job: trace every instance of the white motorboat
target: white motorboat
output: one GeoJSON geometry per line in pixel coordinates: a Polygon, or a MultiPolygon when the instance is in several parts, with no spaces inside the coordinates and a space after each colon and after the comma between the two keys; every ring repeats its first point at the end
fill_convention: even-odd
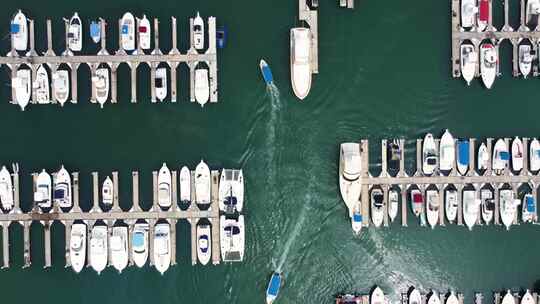
{"type": "Polygon", "coordinates": [[[520,304],[535,304],[536,302],[529,289],[528,288],[523,296],[522,296],[520,304]]]}
{"type": "Polygon", "coordinates": [[[494,82],[498,69],[498,52],[496,48],[495,48],[493,44],[488,42],[481,44],[480,49],[480,71],[484,85],[489,89],[491,88],[494,82]]]}
{"type": "Polygon", "coordinates": [[[490,224],[493,219],[494,212],[495,206],[493,192],[492,190],[485,188],[480,190],[480,194],[481,206],[482,218],[485,224],[490,224]]]}
{"type": "Polygon", "coordinates": [[[454,292],[455,291],[451,291],[451,292],[447,299],[446,298],[446,303],[444,304],[459,304],[459,301],[457,297],[454,292]]]}
{"type": "Polygon", "coordinates": [[[498,139],[494,147],[492,161],[492,168],[496,175],[501,175],[508,166],[509,158],[510,158],[507,145],[503,139],[498,139]]]}
{"type": "Polygon", "coordinates": [[[475,49],[471,43],[464,42],[460,47],[461,60],[460,61],[461,73],[468,86],[474,78],[476,70],[476,67],[478,63],[478,54],[475,49]]]}
{"type": "Polygon", "coordinates": [[[519,69],[524,78],[527,78],[531,71],[532,62],[534,58],[531,45],[527,44],[523,44],[519,46],[519,69]]]}
{"type": "Polygon", "coordinates": [[[528,194],[524,195],[522,202],[522,221],[525,223],[531,223],[536,219],[537,215],[537,204],[535,198],[532,194],[528,193],[528,194]]]}
{"type": "Polygon", "coordinates": [[[413,287],[413,288],[409,294],[408,299],[408,304],[420,304],[423,302],[422,299],[421,292],[420,294],[419,290],[413,287]]]}
{"type": "Polygon", "coordinates": [[[457,216],[458,202],[458,194],[456,190],[454,189],[448,189],[446,190],[445,191],[445,212],[447,220],[452,223],[456,221],[457,216]]]}
{"type": "Polygon", "coordinates": [[[211,186],[210,171],[208,165],[202,160],[197,166],[195,170],[195,182],[194,180],[195,188],[195,200],[197,204],[206,205],[211,204],[211,186]]]}
{"type": "Polygon", "coordinates": [[[431,226],[432,230],[436,226],[439,219],[439,213],[440,203],[439,192],[436,190],[427,190],[426,193],[426,213],[428,224],[431,226]]]}
{"type": "Polygon", "coordinates": [[[53,92],[55,100],[59,102],[62,107],[67,101],[69,97],[70,85],[69,74],[67,70],[58,70],[52,74],[52,84],[53,92]]]}
{"type": "Polygon", "coordinates": [[[438,164],[438,157],[435,142],[432,134],[428,133],[425,137],[423,142],[422,155],[423,164],[422,169],[424,174],[429,176],[433,174],[438,164]]]}
{"type": "Polygon", "coordinates": [[[77,12],[75,12],[73,16],[71,18],[69,22],[68,34],[67,35],[68,48],[72,51],[81,51],[82,49],[82,38],[83,40],[82,33],[82,23],[80,17],[79,17],[77,12]]]}
{"type": "Polygon", "coordinates": [[[210,260],[211,256],[211,229],[210,225],[203,224],[205,225],[197,225],[197,231],[196,229],[197,237],[197,254],[199,262],[203,265],[207,265],[210,260]]]}
{"type": "Polygon", "coordinates": [[[511,225],[512,225],[517,211],[517,206],[520,201],[515,199],[514,191],[509,189],[504,189],[499,191],[500,199],[499,197],[500,207],[500,216],[503,223],[507,230],[509,230],[511,225]]]}
{"type": "Polygon", "coordinates": [[[110,238],[110,244],[111,262],[114,268],[120,273],[127,267],[128,261],[128,227],[124,226],[114,226],[112,229],[112,234],[110,238]]]}
{"type": "Polygon", "coordinates": [[[90,263],[92,268],[99,274],[104,270],[107,265],[108,259],[108,230],[107,226],[103,225],[96,225],[91,229],[90,242],[90,263]]]}
{"type": "Polygon", "coordinates": [[[510,290],[507,290],[507,292],[503,298],[502,300],[502,304],[517,304],[515,298],[512,294],[510,290]]]}
{"type": "Polygon", "coordinates": [[[354,205],[352,211],[350,215],[351,221],[351,227],[353,231],[354,234],[359,235],[361,231],[363,224],[363,218],[362,216],[360,203],[358,201],[358,203],[354,205]]]}
{"type": "Polygon", "coordinates": [[[523,144],[520,138],[516,136],[512,142],[511,149],[512,155],[512,169],[517,172],[521,171],[523,168],[523,148],[524,150],[523,144]]]}
{"type": "Polygon", "coordinates": [[[137,28],[139,46],[142,50],[146,50],[150,49],[151,41],[151,28],[149,19],[147,18],[145,14],[143,14],[143,17],[139,20],[138,29],[137,28]]]}
{"type": "Polygon", "coordinates": [[[384,292],[382,290],[379,286],[376,286],[376,287],[372,292],[370,296],[370,304],[386,304],[384,292]]]}
{"type": "Polygon", "coordinates": [[[171,207],[172,203],[171,173],[169,169],[165,163],[163,163],[159,171],[158,178],[157,183],[158,181],[158,205],[163,209],[167,209],[171,207]]]}
{"type": "Polygon", "coordinates": [[[198,103],[203,107],[207,103],[209,99],[210,91],[208,73],[208,69],[204,68],[196,68],[195,71],[195,98],[198,103]]]}
{"type": "Polygon", "coordinates": [[[220,218],[220,237],[221,257],[224,262],[238,262],[243,261],[244,256],[245,244],[244,216],[239,214],[238,219],[226,218],[223,214],[220,218]]]}
{"type": "Polygon", "coordinates": [[[467,172],[469,167],[470,159],[470,145],[468,140],[461,139],[457,141],[457,167],[458,171],[462,176],[466,175],[467,172]]]}
{"type": "Polygon", "coordinates": [[[14,101],[20,106],[23,111],[24,111],[30,100],[32,92],[32,86],[31,71],[28,69],[18,69],[16,73],[16,77],[12,78],[11,84],[15,91],[14,101]]]}
{"type": "Polygon", "coordinates": [[[157,68],[155,74],[155,92],[156,96],[159,101],[163,101],[167,96],[167,87],[168,83],[167,76],[167,69],[165,68],[157,68]]]}
{"type": "Polygon", "coordinates": [[[135,48],[135,18],[130,12],[126,12],[123,16],[121,20],[121,45],[124,51],[133,51],[135,48]]]}
{"type": "Polygon", "coordinates": [[[359,202],[361,190],[361,181],[360,176],[361,172],[361,163],[360,144],[356,143],[342,143],[340,146],[339,175],[339,182],[341,195],[343,200],[348,208],[350,217],[352,218],[353,207],[359,202]]]}
{"type": "Polygon", "coordinates": [[[171,261],[171,254],[170,250],[171,246],[170,225],[166,223],[160,223],[155,226],[153,247],[154,251],[154,264],[157,270],[162,274],[167,271],[170,265],[171,261]]]}
{"type": "Polygon", "coordinates": [[[479,218],[480,206],[480,199],[477,199],[475,190],[463,190],[463,218],[466,225],[471,231],[474,226],[479,218]]]}
{"type": "Polygon", "coordinates": [[[112,205],[113,201],[113,196],[114,186],[112,181],[109,176],[107,176],[103,183],[102,188],[102,203],[107,206],[108,206],[112,205]]]}
{"type": "Polygon", "coordinates": [[[183,166],[180,171],[180,178],[179,176],[180,184],[180,202],[183,204],[187,204],[191,202],[191,174],[189,169],[185,166],[183,166]]]}
{"type": "Polygon", "coordinates": [[[382,190],[379,188],[373,188],[371,192],[371,198],[370,202],[371,212],[371,219],[375,227],[380,227],[382,224],[384,217],[384,196],[382,190]]]}
{"type": "Polygon", "coordinates": [[[52,208],[52,180],[50,175],[43,169],[38,175],[36,181],[36,188],[34,194],[34,201],[39,207],[44,208],[52,208]]]}
{"type": "Polygon", "coordinates": [[[53,197],[54,203],[56,203],[59,207],[64,208],[72,208],[72,198],[71,179],[70,175],[63,165],[62,165],[60,169],[56,174],[54,181],[54,190],[53,197]]]}
{"type": "Polygon", "coordinates": [[[195,49],[200,50],[204,49],[204,22],[199,13],[198,11],[197,14],[193,22],[193,42],[195,49]]]}
{"type": "Polygon", "coordinates": [[[81,271],[85,265],[86,259],[86,252],[87,232],[87,228],[86,224],[82,223],[76,223],[71,226],[70,240],[69,241],[70,245],[69,255],[72,269],[77,273],[81,271]]]}
{"type": "Polygon", "coordinates": [[[13,17],[10,26],[11,38],[11,42],[14,49],[18,51],[26,51],[28,47],[28,22],[26,17],[23,12],[20,9],[13,17]]]}
{"type": "Polygon", "coordinates": [[[133,226],[132,245],[132,254],[134,263],[137,267],[142,268],[146,263],[148,256],[148,241],[149,227],[148,223],[144,222],[145,223],[137,223],[133,226]]]}
{"type": "Polygon", "coordinates": [[[39,104],[50,104],[50,95],[49,78],[48,73],[43,64],[40,64],[37,70],[36,74],[36,78],[33,84],[34,85],[36,101],[39,104]]]}
{"type": "Polygon", "coordinates": [[[424,197],[422,193],[417,189],[413,189],[410,194],[411,196],[411,208],[415,216],[418,217],[423,213],[424,209],[424,197]]]}
{"type": "Polygon", "coordinates": [[[108,99],[110,82],[109,72],[109,68],[99,68],[96,71],[96,75],[92,79],[96,92],[96,101],[100,104],[100,108],[103,108],[104,104],[108,99]]]}
{"type": "Polygon", "coordinates": [[[244,187],[243,174],[242,170],[227,169],[223,169],[221,173],[220,181],[219,186],[219,209],[225,212],[231,213],[235,211],[242,212],[243,207],[244,195],[244,187]]]}
{"type": "Polygon", "coordinates": [[[427,304],[441,304],[441,302],[438,293],[434,291],[432,291],[431,294],[428,299],[427,304]]]}
{"type": "Polygon", "coordinates": [[[477,168],[479,171],[486,170],[488,166],[490,158],[490,156],[488,152],[486,144],[483,141],[480,146],[478,151],[477,162],[477,168]]]}
{"type": "Polygon", "coordinates": [[[14,206],[14,202],[13,185],[11,175],[7,168],[3,165],[0,171],[0,200],[2,208],[4,211],[8,212],[12,210],[14,206]]]}
{"type": "Polygon", "coordinates": [[[538,17],[540,13],[540,0],[527,0],[526,11],[526,24],[533,25],[534,21],[538,22],[538,17]]]}
{"type": "Polygon", "coordinates": [[[394,190],[390,190],[389,193],[388,211],[388,215],[390,219],[391,222],[393,222],[397,216],[398,211],[399,199],[399,195],[398,191],[394,190]]]}
{"type": "Polygon", "coordinates": [[[461,26],[464,28],[470,28],[474,26],[477,12],[478,11],[475,0],[461,0],[461,26]]]}
{"type": "Polygon", "coordinates": [[[536,172],[536,171],[540,170],[540,142],[535,138],[534,137],[530,143],[529,150],[529,160],[530,164],[529,165],[530,171],[536,172]]]}
{"type": "Polygon", "coordinates": [[[311,88],[312,75],[311,64],[311,42],[312,36],[309,28],[299,27],[301,28],[292,28],[290,31],[290,58],[291,80],[293,90],[296,96],[301,100],[306,98],[311,88]]]}
{"type": "Polygon", "coordinates": [[[440,145],[439,149],[440,161],[439,167],[442,172],[448,174],[452,170],[454,165],[456,152],[455,147],[455,142],[454,138],[451,133],[446,129],[440,140],[440,145]]]}

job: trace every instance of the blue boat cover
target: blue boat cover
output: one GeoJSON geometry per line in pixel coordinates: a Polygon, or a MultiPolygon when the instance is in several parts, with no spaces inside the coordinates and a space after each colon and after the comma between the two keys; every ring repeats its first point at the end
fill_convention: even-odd
{"type": "Polygon", "coordinates": [[[510,157],[509,153],[506,151],[502,151],[499,153],[501,160],[506,161],[508,161],[510,157]]]}
{"type": "Polygon", "coordinates": [[[100,37],[100,28],[98,24],[94,22],[92,22],[90,26],[90,33],[91,37],[100,37]]]}
{"type": "Polygon", "coordinates": [[[20,25],[19,24],[11,23],[10,29],[12,34],[16,34],[19,33],[20,29],[20,25]]]}
{"type": "Polygon", "coordinates": [[[271,279],[267,290],[267,294],[272,296],[276,296],[278,295],[281,283],[281,278],[279,274],[278,273],[274,273],[271,279]]]}
{"type": "Polygon", "coordinates": [[[262,71],[263,77],[266,83],[270,83],[273,82],[273,76],[271,71],[269,67],[267,66],[263,66],[262,71]]]}
{"type": "Polygon", "coordinates": [[[127,25],[123,25],[122,28],[122,34],[128,34],[129,28],[127,25]]]}
{"type": "Polygon", "coordinates": [[[354,214],[353,217],[353,221],[356,222],[361,222],[362,220],[362,215],[360,214],[354,214]]]}
{"type": "Polygon", "coordinates": [[[138,232],[133,235],[133,246],[137,246],[137,247],[145,245],[144,244],[144,237],[143,233],[138,232]]]}
{"type": "Polygon", "coordinates": [[[526,201],[526,207],[528,212],[535,212],[535,201],[533,197],[531,196],[527,196],[526,201]]]}
{"type": "Polygon", "coordinates": [[[462,140],[458,141],[458,160],[460,164],[467,165],[469,164],[469,141],[465,140],[462,140]]]}
{"type": "Polygon", "coordinates": [[[60,199],[65,197],[65,191],[62,189],[58,189],[54,191],[54,198],[56,199],[60,199]]]}

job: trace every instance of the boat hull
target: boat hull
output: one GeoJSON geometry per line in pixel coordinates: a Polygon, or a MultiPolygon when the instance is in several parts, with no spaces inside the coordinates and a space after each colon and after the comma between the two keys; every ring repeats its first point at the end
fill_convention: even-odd
{"type": "Polygon", "coordinates": [[[107,226],[102,226],[98,225],[93,227],[91,232],[90,245],[91,246],[90,253],[90,263],[92,268],[99,274],[106,268],[108,260],[108,230],[107,226]]]}
{"type": "Polygon", "coordinates": [[[53,75],[53,93],[56,101],[58,101],[62,107],[66,103],[69,97],[69,91],[70,85],[69,74],[67,70],[57,70],[53,75]]]}
{"type": "Polygon", "coordinates": [[[148,239],[149,227],[148,223],[136,223],[133,228],[132,247],[132,254],[134,263],[137,267],[142,268],[146,264],[148,257],[148,239]]]}
{"type": "Polygon", "coordinates": [[[202,265],[206,265],[209,263],[211,256],[212,241],[211,240],[211,227],[208,225],[198,225],[196,233],[197,235],[197,256],[199,261],[202,265]]]}
{"type": "Polygon", "coordinates": [[[422,155],[423,162],[422,169],[423,173],[428,176],[433,174],[438,165],[438,157],[435,142],[432,134],[428,133],[425,137],[423,142],[422,155]]]}
{"type": "Polygon", "coordinates": [[[442,136],[440,140],[440,145],[439,149],[440,161],[439,167],[441,171],[449,173],[453,168],[453,164],[454,166],[456,152],[455,151],[455,142],[454,138],[450,132],[447,129],[442,136]]]}
{"type": "Polygon", "coordinates": [[[180,201],[185,204],[191,202],[191,173],[189,169],[185,166],[183,166],[180,171],[180,201]]]}
{"type": "Polygon", "coordinates": [[[426,215],[428,223],[432,229],[437,225],[439,219],[439,215],[440,211],[439,210],[440,206],[439,199],[439,192],[435,190],[430,190],[426,191],[426,215]]]}
{"type": "Polygon", "coordinates": [[[481,61],[480,70],[482,79],[485,86],[488,90],[492,87],[496,77],[498,68],[498,52],[496,48],[490,43],[485,43],[480,46],[480,63],[481,61]]]}
{"type": "Polygon", "coordinates": [[[204,68],[200,68],[195,70],[195,100],[203,107],[209,100],[210,93],[208,73],[208,69],[204,68]]]}
{"type": "Polygon", "coordinates": [[[12,20],[12,28],[14,24],[17,29],[16,33],[12,31],[12,44],[14,49],[18,51],[26,51],[28,47],[28,21],[25,15],[19,10],[14,16],[12,20]]]}
{"type": "Polygon", "coordinates": [[[81,272],[85,265],[86,257],[86,249],[87,231],[87,227],[85,224],[78,223],[71,225],[70,242],[70,250],[69,254],[71,266],[73,270],[77,273],[81,272]]]}
{"type": "Polygon", "coordinates": [[[293,28],[290,32],[290,52],[291,50],[290,58],[291,78],[291,82],[294,94],[301,100],[304,100],[308,95],[311,88],[312,75],[311,64],[311,31],[307,28],[293,28]]]}
{"type": "Polygon", "coordinates": [[[112,235],[110,240],[111,246],[111,262],[114,268],[120,273],[127,267],[128,263],[128,228],[124,226],[117,226],[112,228],[112,235]]]}
{"type": "Polygon", "coordinates": [[[36,98],[35,101],[39,104],[50,104],[50,86],[48,73],[43,64],[39,66],[36,73],[36,78],[34,83],[35,93],[36,98]]]}
{"type": "Polygon", "coordinates": [[[68,46],[71,51],[75,51],[77,52],[82,50],[82,23],[80,18],[77,13],[75,13],[70,20],[69,25],[68,32],[69,30],[68,37],[68,46]]]}
{"type": "Polygon", "coordinates": [[[511,150],[512,152],[512,169],[517,172],[521,171],[523,168],[523,144],[521,140],[517,136],[512,142],[511,150]]]}
{"type": "Polygon", "coordinates": [[[445,193],[445,212],[447,220],[452,223],[456,221],[457,215],[457,191],[453,190],[446,190],[445,193]]]}
{"type": "Polygon", "coordinates": [[[36,181],[36,191],[34,194],[34,200],[38,205],[39,207],[44,208],[52,208],[52,180],[50,175],[43,169],[39,174],[36,181]]]}
{"type": "Polygon", "coordinates": [[[154,264],[157,270],[162,274],[166,272],[170,266],[171,261],[171,257],[170,253],[171,243],[170,228],[169,224],[158,224],[155,226],[154,241],[154,264]]]}
{"type": "Polygon", "coordinates": [[[158,178],[157,183],[158,181],[158,204],[161,208],[166,209],[170,208],[172,205],[172,196],[171,185],[172,181],[171,172],[164,162],[159,171],[158,178]]]}
{"type": "Polygon", "coordinates": [[[529,167],[531,171],[535,172],[539,170],[540,170],[540,142],[535,138],[531,141],[529,149],[529,158],[530,162],[529,167]]]}
{"type": "Polygon", "coordinates": [[[123,15],[121,22],[121,29],[120,27],[121,35],[121,45],[124,51],[133,51],[135,48],[135,17],[130,13],[128,12],[123,15]]]}
{"type": "Polygon", "coordinates": [[[211,203],[210,197],[211,189],[210,171],[208,166],[205,162],[201,160],[201,162],[197,166],[195,172],[195,195],[196,203],[202,205],[207,205],[211,203]]]}

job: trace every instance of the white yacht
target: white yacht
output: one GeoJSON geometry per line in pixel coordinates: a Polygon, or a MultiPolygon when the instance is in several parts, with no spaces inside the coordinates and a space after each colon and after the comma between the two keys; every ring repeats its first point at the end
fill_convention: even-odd
{"type": "Polygon", "coordinates": [[[446,303],[444,304],[459,304],[459,301],[457,297],[454,292],[455,291],[451,291],[451,292],[447,299],[446,298],[446,303]]]}
{"type": "Polygon", "coordinates": [[[418,289],[417,289],[413,287],[413,288],[409,294],[408,297],[408,304],[420,304],[424,301],[422,301],[422,297],[418,289]]]}
{"type": "Polygon", "coordinates": [[[13,17],[10,26],[11,38],[11,42],[14,49],[18,51],[26,51],[28,47],[28,22],[26,17],[23,12],[20,9],[13,17]]]}
{"type": "Polygon", "coordinates": [[[471,231],[474,226],[479,218],[480,206],[480,199],[477,199],[475,190],[463,190],[463,218],[466,225],[471,231]]]}
{"type": "Polygon", "coordinates": [[[147,18],[145,14],[143,14],[143,16],[139,21],[137,32],[138,34],[138,39],[139,45],[142,50],[146,50],[150,49],[151,41],[151,31],[150,22],[148,18],[147,18]]]}
{"type": "Polygon", "coordinates": [[[292,28],[290,31],[290,58],[291,80],[293,90],[296,96],[301,100],[306,98],[311,88],[312,73],[311,66],[311,34],[310,29],[301,27],[299,28],[292,28]]]}
{"type": "Polygon", "coordinates": [[[3,211],[10,211],[14,208],[14,203],[13,186],[10,172],[9,172],[5,166],[2,166],[0,173],[0,200],[3,211]]]}
{"type": "Polygon", "coordinates": [[[244,194],[244,187],[243,174],[242,170],[227,169],[223,169],[221,173],[220,181],[219,186],[219,207],[221,211],[228,212],[232,212],[235,210],[241,213],[243,208],[244,194]]]}
{"type": "Polygon", "coordinates": [[[238,262],[243,261],[244,256],[245,240],[244,216],[239,214],[238,219],[234,219],[226,218],[223,214],[220,218],[220,237],[221,257],[224,262],[238,262]]]}
{"type": "Polygon", "coordinates": [[[439,192],[436,190],[427,190],[426,193],[426,213],[428,224],[431,226],[432,230],[436,226],[439,219],[439,210],[441,206],[440,207],[439,192]]]}
{"type": "Polygon", "coordinates": [[[475,24],[475,20],[477,11],[478,11],[475,0],[461,0],[461,26],[465,28],[470,28],[474,26],[475,24]]]}
{"type": "Polygon", "coordinates": [[[370,296],[370,304],[386,304],[384,292],[382,290],[379,286],[376,286],[376,287],[372,292],[370,296]]]}
{"type": "Polygon", "coordinates": [[[69,26],[68,30],[67,39],[68,48],[72,51],[77,51],[77,52],[82,50],[82,41],[83,37],[82,30],[82,23],[80,17],[76,11],[69,21],[69,26]]]}
{"type": "Polygon", "coordinates": [[[180,171],[180,202],[183,204],[187,204],[191,202],[191,173],[189,169],[185,166],[183,166],[180,171]]]}
{"type": "Polygon", "coordinates": [[[99,104],[102,109],[104,105],[108,98],[110,82],[109,72],[109,68],[99,68],[96,71],[96,75],[92,79],[96,92],[96,99],[99,104]]]}
{"type": "Polygon", "coordinates": [[[206,205],[211,204],[211,186],[210,171],[208,165],[202,160],[197,166],[195,170],[195,182],[194,180],[195,188],[195,200],[197,204],[206,205]]]}
{"type": "Polygon", "coordinates": [[[198,11],[197,14],[193,22],[193,41],[195,49],[200,50],[204,49],[204,22],[199,13],[198,11]]]}
{"type": "Polygon", "coordinates": [[[37,70],[36,74],[36,78],[33,84],[35,91],[35,96],[36,100],[35,101],[39,104],[50,104],[50,93],[49,78],[48,73],[46,69],[43,64],[40,64],[37,70]]]}
{"type": "Polygon", "coordinates": [[[30,100],[32,93],[32,85],[31,70],[24,68],[26,69],[18,69],[16,73],[16,77],[12,78],[11,84],[14,89],[15,93],[14,100],[21,108],[24,111],[30,100]]]}
{"type": "Polygon", "coordinates": [[[497,74],[498,68],[498,52],[496,48],[495,48],[493,44],[489,42],[481,44],[480,49],[480,71],[484,85],[489,89],[491,88],[493,84],[497,74]]]}
{"type": "Polygon", "coordinates": [[[352,211],[350,211],[351,225],[352,231],[353,229],[354,234],[359,235],[361,231],[363,223],[363,219],[361,209],[360,202],[358,202],[352,207],[352,211]]]}
{"type": "Polygon", "coordinates": [[[476,71],[476,67],[478,63],[478,54],[475,50],[474,46],[470,43],[465,42],[460,46],[461,56],[460,61],[461,73],[468,86],[474,78],[476,71]]]}
{"type": "Polygon", "coordinates": [[[135,48],[135,18],[130,12],[126,12],[123,16],[121,20],[121,45],[124,51],[133,51],[135,48]]]}
{"type": "Polygon", "coordinates": [[[503,298],[502,300],[502,304],[517,304],[515,298],[512,294],[510,290],[507,290],[507,292],[503,298]]]}
{"type": "Polygon", "coordinates": [[[339,175],[339,180],[340,190],[342,198],[349,210],[349,216],[352,217],[352,213],[353,207],[360,201],[361,185],[361,163],[360,144],[356,143],[341,143],[340,148],[339,175]]]}
{"type": "Polygon", "coordinates": [[[137,267],[141,268],[145,265],[148,258],[148,241],[149,227],[148,223],[144,222],[145,223],[137,223],[133,226],[132,245],[131,249],[134,263],[137,267]]]}
{"type": "Polygon", "coordinates": [[[411,201],[411,208],[415,216],[418,217],[423,213],[424,209],[424,197],[422,193],[418,189],[414,189],[410,191],[411,201]]]}
{"type": "Polygon", "coordinates": [[[523,144],[520,138],[516,136],[512,142],[511,149],[512,155],[512,169],[517,172],[522,170],[523,168],[523,148],[524,150],[523,144]]]}
{"type": "Polygon", "coordinates": [[[163,163],[159,171],[158,176],[158,205],[163,209],[169,209],[172,205],[172,196],[171,183],[172,185],[171,177],[171,173],[169,169],[165,163],[163,163]]]}
{"type": "Polygon", "coordinates": [[[500,196],[499,200],[500,204],[500,216],[503,223],[507,230],[509,230],[511,225],[512,225],[517,211],[517,205],[519,204],[519,200],[516,201],[513,190],[508,189],[504,189],[499,191],[500,196]]]}
{"type": "Polygon", "coordinates": [[[435,142],[432,134],[428,133],[425,137],[423,143],[422,154],[423,164],[422,169],[424,174],[429,176],[433,174],[438,164],[438,157],[435,142]]]}
{"type": "Polygon", "coordinates": [[[535,304],[536,302],[529,289],[528,288],[523,296],[522,296],[520,304],[535,304]]]}
{"type": "Polygon", "coordinates": [[[388,211],[388,215],[390,219],[391,222],[393,222],[397,216],[398,211],[399,199],[399,195],[398,191],[394,190],[390,190],[389,193],[388,211]]]}
{"type": "Polygon", "coordinates": [[[107,226],[103,225],[96,225],[91,229],[90,242],[90,263],[92,268],[99,274],[104,270],[107,265],[108,259],[108,230],[107,226]]]}
{"type": "Polygon", "coordinates": [[[157,68],[155,74],[155,90],[156,97],[159,101],[163,101],[167,96],[167,87],[168,83],[167,76],[167,69],[165,68],[157,68]]]}
{"type": "Polygon", "coordinates": [[[210,225],[203,224],[205,225],[197,225],[197,231],[196,229],[197,239],[197,254],[199,261],[202,265],[207,265],[210,260],[211,256],[211,229],[210,225]]]}
{"type": "Polygon", "coordinates": [[[431,294],[428,299],[427,304],[441,304],[441,302],[438,293],[434,291],[432,291],[431,294]]]}
{"type": "Polygon", "coordinates": [[[480,146],[478,151],[477,162],[477,168],[479,171],[487,169],[490,158],[490,156],[488,152],[486,144],[483,141],[480,146]]]}
{"type": "Polygon", "coordinates": [[[379,188],[373,188],[371,191],[371,198],[370,202],[371,210],[371,219],[375,227],[379,227],[382,225],[384,217],[384,196],[382,190],[379,188]]]}
{"type": "Polygon", "coordinates": [[[86,224],[80,223],[76,223],[71,226],[71,230],[69,243],[70,249],[69,253],[71,265],[72,269],[77,273],[81,271],[85,265],[86,259],[86,252],[87,232],[87,228],[86,224]]]}
{"type": "Polygon", "coordinates": [[[52,84],[53,92],[55,100],[59,102],[62,107],[67,101],[69,97],[70,86],[69,75],[68,70],[58,70],[52,74],[52,84]]]}
{"type": "Polygon", "coordinates": [[[198,103],[203,107],[207,103],[209,99],[210,91],[208,73],[208,69],[204,68],[195,68],[195,98],[198,103]]]}
{"type": "Polygon", "coordinates": [[[519,46],[519,69],[524,78],[527,78],[531,71],[532,62],[534,58],[531,45],[527,44],[523,44],[519,46]]]}
{"type": "Polygon", "coordinates": [[[454,138],[451,133],[446,129],[441,138],[440,143],[439,152],[440,158],[440,162],[439,166],[440,170],[447,173],[451,171],[454,165],[456,152],[455,147],[455,142],[454,138]]]}
{"type": "Polygon", "coordinates": [[[523,197],[522,204],[522,221],[525,223],[530,223],[534,221],[536,219],[537,215],[537,204],[535,198],[532,194],[528,193],[523,197]]]}
{"type": "Polygon", "coordinates": [[[53,197],[54,201],[59,207],[64,208],[72,208],[72,198],[71,179],[70,175],[63,165],[62,165],[60,169],[56,174],[54,181],[54,190],[53,197]]]}
{"type": "Polygon", "coordinates": [[[509,155],[508,148],[504,140],[502,139],[498,139],[494,147],[492,161],[492,168],[497,175],[501,175],[507,167],[508,165],[509,159],[509,155]]]}
{"type": "Polygon", "coordinates": [[[171,259],[171,254],[170,250],[171,246],[170,225],[166,223],[160,223],[155,226],[153,245],[154,255],[154,264],[157,270],[163,275],[168,269],[170,265],[171,259]]]}
{"type": "Polygon", "coordinates": [[[445,212],[447,220],[452,223],[456,221],[457,216],[458,202],[458,194],[456,190],[454,189],[446,189],[445,192],[445,212]]]}
{"type": "Polygon", "coordinates": [[[535,138],[534,137],[530,143],[529,150],[529,160],[530,164],[529,165],[530,171],[536,172],[536,171],[540,170],[540,142],[535,138]]]}
{"type": "Polygon", "coordinates": [[[38,175],[36,181],[36,189],[34,193],[34,201],[39,207],[44,208],[52,208],[52,180],[50,175],[43,169],[38,175]]]}
{"type": "Polygon", "coordinates": [[[480,190],[480,194],[481,206],[482,218],[485,224],[490,224],[493,219],[494,211],[495,207],[493,191],[489,189],[485,188],[480,190]]]}
{"type": "Polygon", "coordinates": [[[107,176],[103,183],[102,188],[102,203],[107,206],[112,205],[113,201],[113,194],[114,186],[112,181],[109,176],[107,176]]]}
{"type": "Polygon", "coordinates": [[[124,226],[114,226],[112,229],[112,234],[110,238],[110,246],[111,262],[114,268],[120,273],[127,267],[128,263],[128,227],[124,226]]]}

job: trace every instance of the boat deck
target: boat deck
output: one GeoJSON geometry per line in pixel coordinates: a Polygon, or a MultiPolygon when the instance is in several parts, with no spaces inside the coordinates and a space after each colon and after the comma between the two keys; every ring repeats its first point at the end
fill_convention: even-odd
{"type": "Polygon", "coordinates": [[[308,25],[311,31],[312,36],[311,47],[311,68],[313,74],[318,74],[318,12],[315,10],[310,10],[305,0],[299,0],[299,18],[301,21],[305,21],[308,25]]]}

